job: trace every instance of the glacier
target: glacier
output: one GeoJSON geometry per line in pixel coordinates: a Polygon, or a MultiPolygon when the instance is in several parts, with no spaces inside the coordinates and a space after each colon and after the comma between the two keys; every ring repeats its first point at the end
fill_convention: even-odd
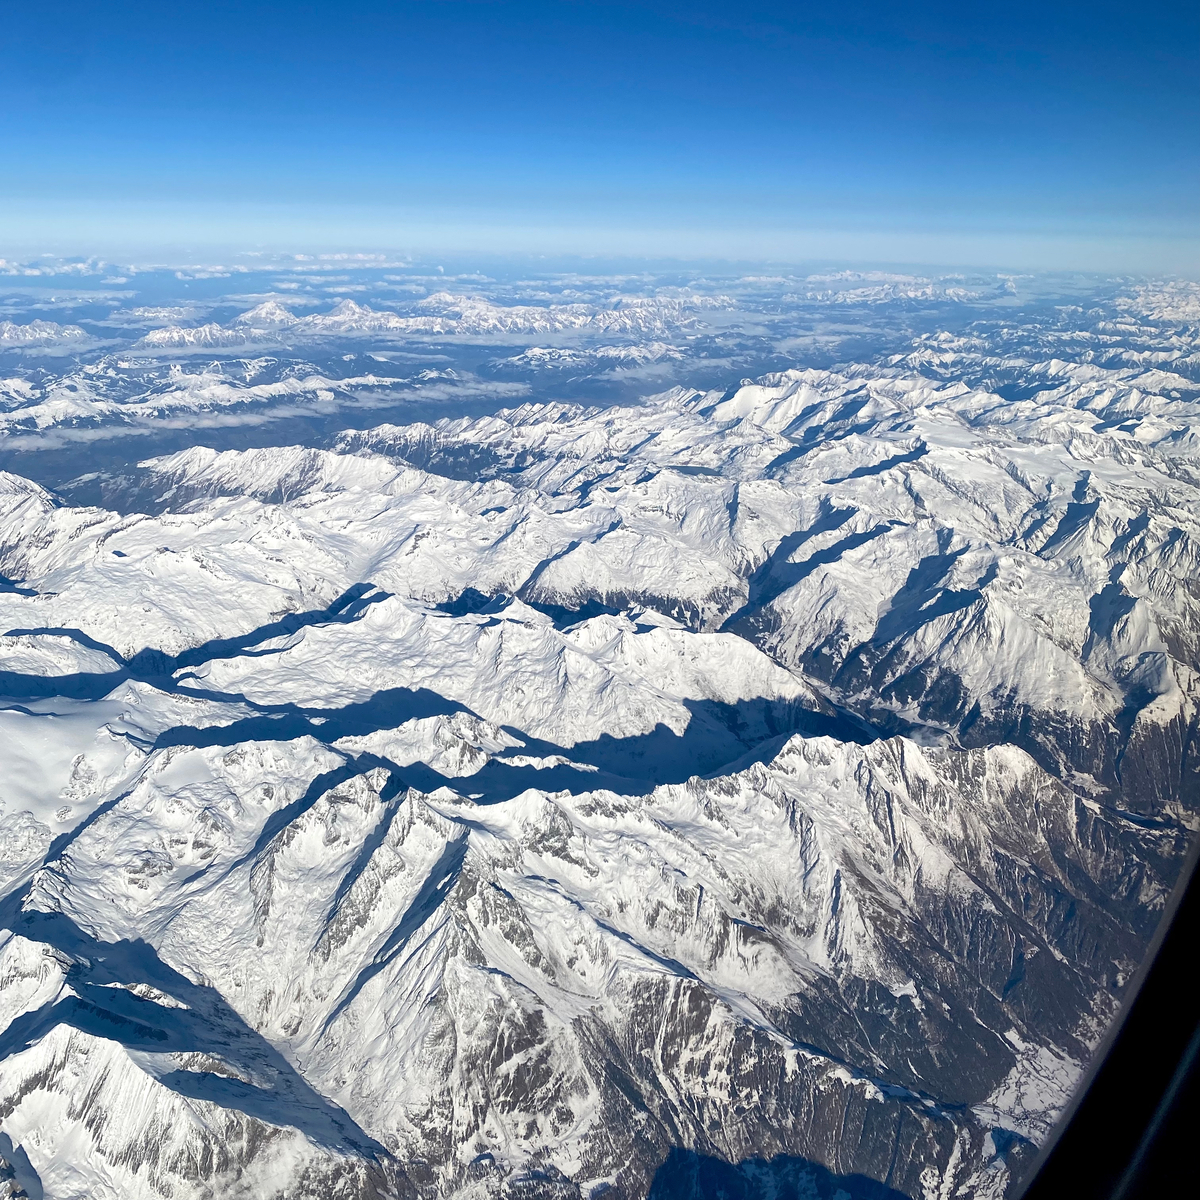
{"type": "Polygon", "coordinates": [[[1136,973],[1200,817],[1200,371],[1195,284],[1058,281],[1049,299],[1012,277],[968,279],[852,273],[660,283],[575,276],[476,283],[381,266],[348,298],[303,263],[270,294],[146,293],[5,324],[0,376],[0,1195],[75,1198],[687,1197],[720,1180],[730,1194],[999,1199],[1008,1196],[1065,1105],[1136,973]]]}

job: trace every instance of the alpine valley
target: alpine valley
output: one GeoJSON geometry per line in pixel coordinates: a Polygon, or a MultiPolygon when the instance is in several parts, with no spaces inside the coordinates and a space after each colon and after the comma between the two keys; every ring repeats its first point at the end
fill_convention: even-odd
{"type": "Polygon", "coordinates": [[[363,258],[299,259],[171,269],[41,261],[0,270],[0,615],[0,1196],[71,1200],[591,1200],[595,1199],[1003,1200],[1062,1110],[1139,968],[1200,816],[1200,286],[1174,281],[665,269],[597,274],[363,258]]]}

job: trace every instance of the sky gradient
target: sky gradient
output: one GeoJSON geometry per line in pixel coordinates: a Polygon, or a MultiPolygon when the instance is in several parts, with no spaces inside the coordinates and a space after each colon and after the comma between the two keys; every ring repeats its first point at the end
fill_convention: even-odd
{"type": "Polygon", "coordinates": [[[502,252],[684,254],[1067,267],[1194,273],[1200,266],[1200,5],[1110,3],[907,4],[538,3],[515,0],[428,0],[424,3],[252,3],[23,5],[0,2],[0,252],[131,252],[165,247],[471,249],[502,252]]]}

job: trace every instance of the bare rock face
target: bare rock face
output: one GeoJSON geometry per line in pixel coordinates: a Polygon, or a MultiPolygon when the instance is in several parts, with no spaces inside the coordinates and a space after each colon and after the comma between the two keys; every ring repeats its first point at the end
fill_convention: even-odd
{"type": "MultiPolygon", "coordinates": [[[[0,1196],[90,1200],[449,1197],[471,1200],[690,1200],[699,1195],[1001,1200],[1061,1111],[1143,957],[1200,809],[1200,476],[1195,385],[1163,370],[999,358],[944,342],[920,342],[909,355],[831,370],[790,370],[715,392],[677,388],[632,408],[530,403],[485,415],[356,430],[318,445],[220,451],[199,446],[147,460],[109,487],[107,507],[80,507],[15,474],[0,475],[0,756],[0,1196]],[[1013,400],[991,389],[1015,370],[1027,389],[1013,400]]],[[[407,317],[354,304],[303,319],[270,302],[231,324],[155,331],[141,350],[339,335],[591,331],[660,337],[694,319],[691,302],[523,309],[436,294],[407,317]]],[[[658,343],[634,362],[679,359],[658,343]]]]}

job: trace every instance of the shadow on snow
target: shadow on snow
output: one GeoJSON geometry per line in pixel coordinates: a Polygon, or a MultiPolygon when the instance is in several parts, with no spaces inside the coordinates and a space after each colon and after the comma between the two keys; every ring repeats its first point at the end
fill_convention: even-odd
{"type": "Polygon", "coordinates": [[[801,1157],[780,1155],[768,1160],[750,1159],[734,1164],[683,1149],[673,1149],[656,1173],[646,1200],[767,1200],[883,1200],[910,1200],[905,1194],[867,1176],[858,1174],[844,1175],[835,1174],[819,1164],[801,1157]]]}
{"type": "Polygon", "coordinates": [[[385,1157],[387,1151],[361,1129],[346,1112],[315,1091],[271,1044],[247,1024],[214,988],[194,983],[163,962],[151,945],[138,939],[108,943],[93,937],[63,913],[22,909],[25,892],[17,891],[0,900],[0,925],[71,960],[66,979],[72,993],[16,1017],[0,1035],[0,1060],[23,1051],[61,1024],[134,1050],[162,1054],[199,1056],[198,1066],[218,1069],[171,1069],[156,1077],[160,1083],[182,1095],[215,1103],[268,1123],[293,1126],[318,1145],[374,1159],[385,1157]],[[140,996],[130,989],[139,985],[172,1000],[174,1004],[140,996]]]}
{"type": "Polygon", "coordinates": [[[58,676],[34,675],[0,670],[0,695],[17,699],[42,699],[56,697],[95,701],[109,694],[119,683],[129,679],[150,682],[167,692],[179,691],[179,684],[170,677],[177,671],[217,659],[268,655],[281,652],[282,646],[259,649],[265,642],[292,635],[306,627],[320,624],[349,623],[358,619],[372,605],[388,598],[390,594],[364,582],[352,586],[325,609],[291,614],[238,637],[214,639],[173,656],[149,646],[127,660],[114,647],[98,641],[76,629],[63,627],[19,628],[8,630],[4,636],[24,636],[35,635],[64,637],[88,649],[105,654],[115,663],[112,672],[82,672],[58,676]]]}

